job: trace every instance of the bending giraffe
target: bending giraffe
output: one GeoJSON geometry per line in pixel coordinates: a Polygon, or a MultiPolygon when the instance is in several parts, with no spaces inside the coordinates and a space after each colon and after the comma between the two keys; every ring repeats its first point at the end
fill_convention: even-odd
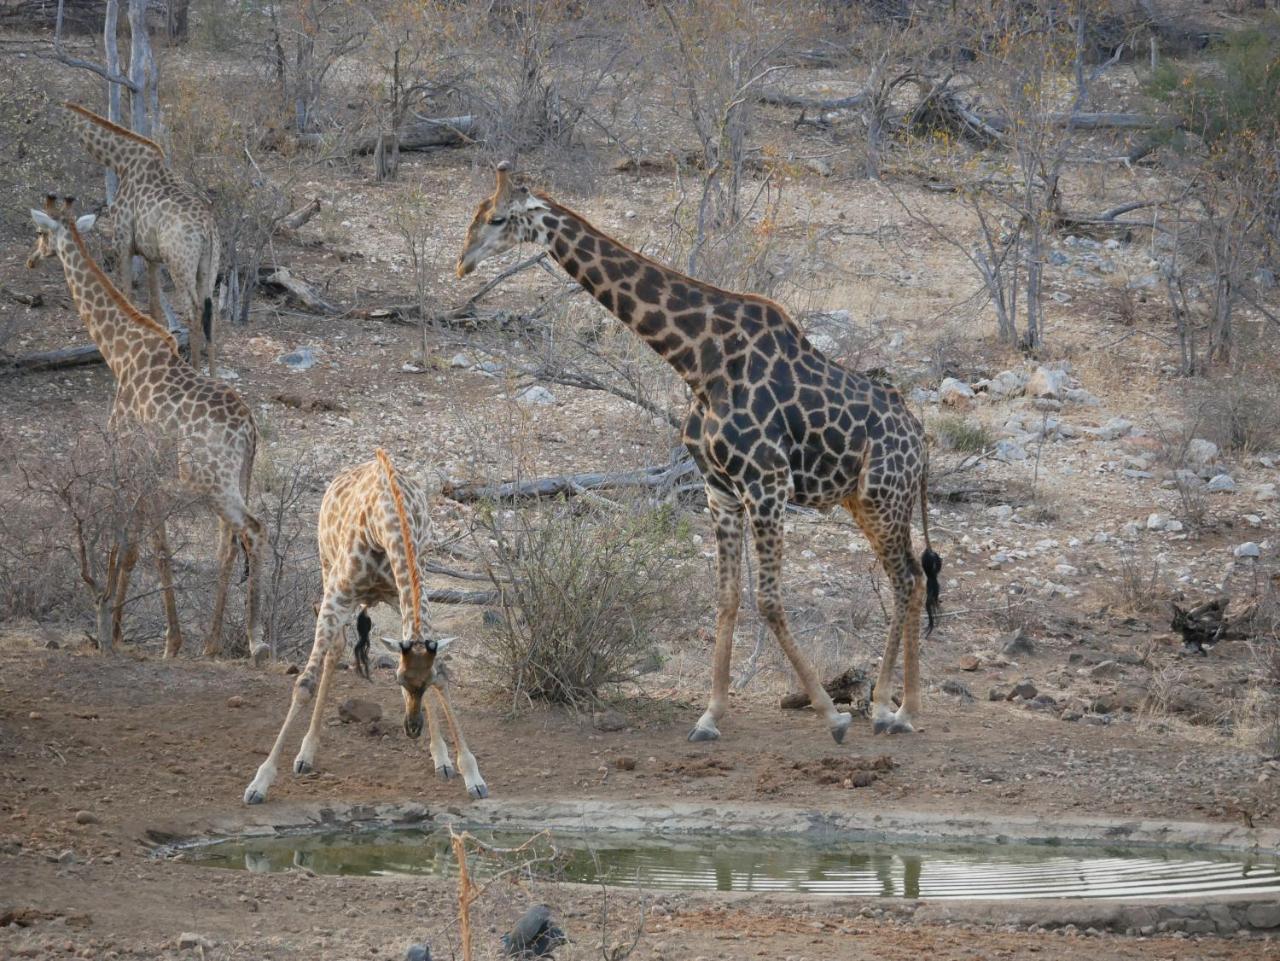
{"type": "Polygon", "coordinates": [[[452,640],[431,637],[419,558],[432,542],[429,494],[418,484],[398,473],[384,451],[378,448],[375,459],[342,472],[331,482],[323,498],[317,525],[324,593],[318,609],[314,643],[308,664],[295,682],[288,712],[273,747],[243,795],[245,804],[263,803],[275,778],[287,733],[306,704],[315,697],[311,721],[293,765],[295,774],[309,773],[314,767],[325,700],[345,643],[345,628],[355,614],[358,640],[353,652],[358,672],[369,677],[368,653],[371,625],[367,610],[381,601],[398,605],[401,621],[400,659],[396,678],[403,692],[405,733],[414,740],[422,734],[424,712],[429,730],[430,751],[437,774],[446,781],[461,771],[470,796],[484,799],[489,792],[450,705],[445,667],[436,660],[452,640]],[[452,767],[428,692],[437,697],[455,746],[457,768],[452,767]]]}
{"type": "Polygon", "coordinates": [[[923,430],[898,391],[840,367],[815,348],[781,306],[761,296],[726,291],[692,279],[627,248],[548,196],[512,184],[509,164],[498,166],[495,192],[479,204],[456,268],[461,278],[482,262],[524,240],[545,247],[572,278],[667,361],[688,385],[692,395],[682,439],[702,472],[716,536],[718,584],[716,631],[710,703],[688,736],[691,741],[716,740],[727,705],[732,643],[740,597],[741,551],[746,520],[750,520],[758,561],[758,608],[837,743],[842,742],[852,717],[838,711],[790,632],[782,600],[783,516],[788,502],[821,509],[843,505],[865,534],[892,583],[894,605],[873,699],[873,732],[910,733],[921,706],[918,652],[922,605],[928,612],[931,629],[938,602],[941,558],[929,548],[926,495],[927,453],[923,430]],[[891,683],[900,644],[904,650],[904,697],[896,713],[891,700],[891,683]],[[911,519],[918,497],[926,549],[918,562],[913,552],[911,519]]]}
{"type": "Polygon", "coordinates": [[[151,316],[162,317],[158,273],[161,263],[168,268],[188,321],[191,365],[200,371],[203,357],[207,352],[209,375],[216,376],[213,296],[220,255],[220,240],[211,205],[167,166],[165,154],[157,144],[76,104],[63,103],[72,116],[83,145],[95,160],[117,173],[118,187],[109,209],[114,234],[117,287],[129,297],[132,287],[132,256],[136,254],[146,259],[151,316]]]}
{"type": "MultiPolygon", "coordinates": [[[[75,220],[69,196],[59,208],[56,196],[48,195],[43,210],[30,210],[37,229],[37,243],[27,262],[29,269],[56,255],[61,261],[68,287],[82,319],[118,384],[111,417],[113,430],[131,424],[162,437],[176,447],[178,480],[186,490],[207,502],[220,521],[219,568],[211,623],[204,647],[206,655],[220,654],[222,622],[238,541],[245,551],[248,580],[246,620],[250,653],[258,663],[269,653],[267,645],[257,640],[258,573],[263,524],[248,511],[247,501],[258,436],[252,412],[240,396],[224,383],[196,372],[180,358],[173,336],[156,321],[136,310],[93,260],[81,235],[95,224],[93,214],[75,220]]],[[[165,656],[176,656],[182,644],[162,519],[150,531],[156,545],[167,620],[165,656]]],[[[128,582],[127,571],[118,590],[118,606],[124,603],[128,582]]]]}

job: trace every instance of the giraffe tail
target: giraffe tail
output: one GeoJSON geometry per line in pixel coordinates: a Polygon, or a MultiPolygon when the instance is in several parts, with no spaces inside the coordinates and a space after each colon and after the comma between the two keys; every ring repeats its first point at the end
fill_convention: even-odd
{"type": "Polygon", "coordinates": [[[213,304],[211,296],[206,296],[203,301],[202,317],[201,321],[206,343],[212,344],[213,340],[213,304]]]}
{"type": "Polygon", "coordinates": [[[925,549],[921,556],[921,563],[926,579],[926,590],[925,607],[927,618],[926,636],[931,635],[940,607],[940,588],[939,575],[942,569],[942,557],[932,550],[929,540],[927,490],[928,473],[927,460],[920,481],[920,501],[922,528],[925,544],[925,549]]]}

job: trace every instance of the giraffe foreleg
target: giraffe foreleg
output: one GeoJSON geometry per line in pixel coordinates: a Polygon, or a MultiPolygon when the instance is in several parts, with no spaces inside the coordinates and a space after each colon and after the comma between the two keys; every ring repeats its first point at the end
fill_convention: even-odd
{"type": "Polygon", "coordinates": [[[487,786],[481,775],[476,759],[468,747],[463,734],[452,709],[448,696],[446,682],[440,679],[433,683],[431,689],[439,700],[445,721],[449,728],[455,749],[458,768],[461,772],[469,794],[473,798],[480,799],[488,797],[489,793],[487,786]]]}
{"type": "Polygon", "coordinates": [[[128,589],[139,554],[137,531],[128,533],[128,540],[121,560],[112,609],[112,645],[118,648],[123,642],[124,607],[128,599],[128,589]]]}
{"type": "Polygon", "coordinates": [[[443,780],[449,780],[457,776],[458,771],[451,763],[448,751],[448,747],[444,739],[439,722],[436,717],[434,703],[430,698],[424,698],[424,704],[430,739],[430,752],[437,776],[443,780]]]}
{"type": "Polygon", "coordinates": [[[734,634],[740,600],[741,560],[744,523],[744,508],[736,498],[707,484],[707,499],[714,523],[717,549],[717,604],[715,644],[712,668],[712,684],[708,707],[688,735],[688,740],[695,742],[719,739],[718,723],[727,710],[730,667],[734,634]]]}
{"type": "Polygon", "coordinates": [[[322,683],[331,651],[340,648],[344,618],[350,614],[345,597],[327,592],[318,612],[313,647],[307,664],[295,683],[288,712],[267,759],[260,765],[253,780],[244,793],[244,803],[255,804],[264,802],[277,774],[279,760],[288,733],[303,708],[312,700],[322,683]]]}
{"type": "Polygon", "coordinates": [[[787,490],[779,485],[772,490],[766,489],[763,497],[751,507],[753,534],[758,562],[757,603],[759,610],[795,671],[815,710],[823,714],[835,743],[842,743],[852,720],[851,714],[838,711],[814,669],[798,646],[789,629],[782,596],[781,576],[784,553],[783,513],[787,502],[787,490]]]}
{"type": "Polygon", "coordinates": [[[246,581],[245,616],[248,646],[253,663],[257,666],[264,664],[271,655],[271,646],[264,630],[260,640],[258,628],[260,592],[260,572],[264,539],[263,525],[256,517],[246,514],[243,528],[240,533],[240,543],[245,557],[246,581]]]}

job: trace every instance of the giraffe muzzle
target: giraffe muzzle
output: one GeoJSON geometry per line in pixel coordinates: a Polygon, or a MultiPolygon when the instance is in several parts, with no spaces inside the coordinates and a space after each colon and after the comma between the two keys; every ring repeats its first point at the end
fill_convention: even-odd
{"type": "Polygon", "coordinates": [[[404,721],[404,729],[407,736],[411,739],[416,739],[420,737],[422,733],[424,725],[424,718],[423,713],[419,712],[415,714],[406,714],[404,721]]]}

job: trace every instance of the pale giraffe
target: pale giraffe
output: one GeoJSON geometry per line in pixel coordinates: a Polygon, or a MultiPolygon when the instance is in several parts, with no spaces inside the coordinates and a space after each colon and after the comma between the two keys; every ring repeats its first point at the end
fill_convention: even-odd
{"type": "MultiPolygon", "coordinates": [[[[222,622],[238,541],[245,552],[247,572],[246,620],[250,653],[258,663],[269,653],[266,644],[256,640],[258,572],[264,525],[248,511],[247,501],[258,435],[251,409],[235,391],[216,379],[199,374],[181,359],[171,333],[132,306],[92,259],[81,233],[94,225],[92,214],[75,220],[70,197],[59,209],[55,195],[47,196],[42,210],[30,210],[37,229],[37,243],[26,264],[32,269],[45,259],[58,256],[77,310],[114,375],[117,386],[110,422],[116,430],[131,424],[173,445],[176,451],[178,479],[184,489],[209,505],[220,521],[219,568],[212,618],[204,649],[206,655],[220,654],[222,622]]],[[[182,643],[161,525],[154,530],[167,616],[166,656],[176,655],[182,643]]]]}
{"type": "Polygon", "coordinates": [[[220,240],[211,205],[168,167],[164,151],[155,143],[76,104],[64,103],[86,149],[94,159],[113,170],[118,178],[117,192],[108,209],[115,247],[117,287],[130,297],[132,286],[132,256],[136,254],[146,259],[151,316],[162,317],[157,271],[162,263],[168,269],[188,322],[191,365],[199,371],[207,352],[209,374],[217,376],[214,328],[214,290],[220,255],[220,240]]]}
{"type": "Polygon", "coordinates": [[[273,747],[243,795],[245,804],[262,803],[275,779],[288,730],[309,700],[315,698],[311,722],[292,767],[296,774],[308,773],[314,767],[325,700],[345,643],[345,629],[355,614],[358,639],[353,655],[358,672],[369,677],[368,651],[372,624],[367,609],[382,602],[398,605],[401,618],[401,638],[383,640],[398,645],[401,656],[396,678],[402,690],[405,733],[414,740],[422,734],[424,712],[430,734],[430,751],[438,776],[448,780],[461,771],[469,794],[475,798],[487,797],[489,792],[450,705],[445,665],[436,660],[453,639],[432,636],[420,560],[434,542],[429,493],[421,484],[397,472],[386,452],[378,448],[375,459],[343,471],[330,484],[322,500],[317,530],[324,595],[318,607],[314,645],[307,665],[294,684],[290,707],[273,747]],[[457,768],[452,767],[427,691],[436,695],[454,743],[457,768]]]}
{"type": "Polygon", "coordinates": [[[892,584],[894,604],[873,700],[873,732],[910,732],[921,707],[918,656],[921,607],[927,606],[931,628],[939,597],[940,557],[929,547],[926,498],[927,450],[923,429],[896,389],[842,368],[817,350],[781,306],[761,296],[726,291],[692,279],[630,250],[548,196],[514,185],[506,163],[499,165],[495,193],[480,203],[458,262],[457,275],[467,276],[479,263],[525,240],[546,248],[566,272],[667,361],[688,385],[692,396],[682,438],[703,475],[717,540],[718,604],[710,704],[688,736],[693,742],[719,738],[718,723],[727,709],[732,642],[740,596],[740,564],[745,520],[750,519],[759,563],[757,601],[762,614],[838,744],[851,724],[851,715],[838,711],[788,629],[781,583],[784,511],[788,502],[826,510],[840,504],[849,511],[876,552],[892,584]],[[891,683],[900,643],[904,649],[904,694],[900,710],[893,711],[891,683]],[[918,497],[926,548],[918,562],[913,551],[911,519],[918,497]]]}

